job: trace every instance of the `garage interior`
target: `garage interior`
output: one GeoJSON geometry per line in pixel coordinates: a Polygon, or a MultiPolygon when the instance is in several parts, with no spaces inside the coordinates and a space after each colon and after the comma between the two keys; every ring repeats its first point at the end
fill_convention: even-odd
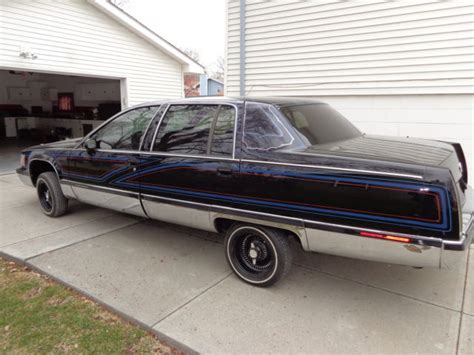
{"type": "Polygon", "coordinates": [[[121,101],[120,80],[30,72],[11,70],[0,70],[0,174],[14,171],[18,167],[20,151],[26,147],[37,144],[73,138],[82,137],[113,115],[121,110],[121,101]]]}

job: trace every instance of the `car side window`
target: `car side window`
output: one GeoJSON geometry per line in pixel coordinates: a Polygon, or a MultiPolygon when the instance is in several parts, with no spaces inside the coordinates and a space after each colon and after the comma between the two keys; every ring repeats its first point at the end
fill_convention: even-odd
{"type": "Polygon", "coordinates": [[[212,123],[217,112],[218,105],[204,105],[195,104],[191,105],[171,105],[162,121],[158,130],[153,150],[161,152],[169,152],[181,154],[203,155],[207,155],[208,142],[212,123]]]}
{"type": "Polygon", "coordinates": [[[153,107],[144,107],[135,109],[127,112],[118,117],[96,132],[91,138],[96,140],[99,149],[136,150],[139,149],[141,140],[146,129],[150,121],[159,108],[157,105],[153,107]]]}
{"type": "Polygon", "coordinates": [[[266,104],[254,103],[249,102],[246,105],[243,138],[243,144],[247,149],[260,150],[269,150],[280,149],[291,145],[294,140],[294,138],[278,117],[277,109],[271,105],[266,104]]]}
{"type": "Polygon", "coordinates": [[[231,106],[221,105],[219,111],[218,116],[215,122],[212,135],[212,140],[210,143],[210,154],[220,156],[231,156],[233,152],[234,131],[235,121],[235,109],[231,106]]]}

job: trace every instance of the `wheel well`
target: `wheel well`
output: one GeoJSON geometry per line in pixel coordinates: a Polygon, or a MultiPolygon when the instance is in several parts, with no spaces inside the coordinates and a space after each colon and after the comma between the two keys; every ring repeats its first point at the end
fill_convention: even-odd
{"type": "MultiPolygon", "coordinates": [[[[226,218],[219,218],[215,219],[214,223],[216,230],[220,233],[224,233],[235,223],[241,223],[252,224],[252,223],[236,220],[234,220],[226,218]]],[[[284,232],[288,235],[290,239],[294,239],[303,248],[300,238],[295,232],[288,229],[280,228],[269,225],[261,224],[260,225],[279,230],[284,232]]],[[[258,223],[253,223],[254,224],[259,225],[258,223]]]]}
{"type": "Polygon", "coordinates": [[[32,182],[34,186],[36,186],[36,182],[39,175],[42,173],[49,171],[56,173],[56,172],[52,164],[48,162],[39,160],[34,160],[30,163],[29,167],[29,171],[31,179],[32,182]]]}

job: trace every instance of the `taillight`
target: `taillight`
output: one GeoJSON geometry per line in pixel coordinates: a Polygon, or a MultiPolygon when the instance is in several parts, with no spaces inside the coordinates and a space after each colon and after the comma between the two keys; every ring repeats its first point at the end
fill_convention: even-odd
{"type": "Polygon", "coordinates": [[[359,235],[363,237],[375,238],[404,243],[410,243],[412,239],[405,237],[391,235],[387,235],[379,233],[369,232],[365,231],[361,231],[359,235]]]}

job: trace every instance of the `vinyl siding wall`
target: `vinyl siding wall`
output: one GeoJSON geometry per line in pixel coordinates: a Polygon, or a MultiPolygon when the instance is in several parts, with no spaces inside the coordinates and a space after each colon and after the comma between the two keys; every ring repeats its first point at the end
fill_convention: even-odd
{"type": "Polygon", "coordinates": [[[125,78],[128,102],[121,103],[126,106],[162,98],[183,97],[182,65],[99,10],[85,0],[71,0],[63,1],[41,0],[30,1],[20,0],[0,0],[0,68],[70,74],[98,77],[125,78]],[[21,58],[18,53],[25,49],[30,50],[39,57],[35,60],[21,58]]]}
{"type": "MultiPolygon", "coordinates": [[[[467,1],[288,1],[266,1],[246,0],[245,73],[245,93],[251,96],[306,96],[317,97],[333,105],[364,131],[368,133],[408,136],[457,141],[462,144],[469,161],[471,177],[474,176],[473,143],[474,59],[474,3],[467,1]]],[[[239,0],[229,0],[227,4],[227,35],[226,54],[227,64],[226,95],[239,95],[239,32],[239,0]]]]}
{"type": "MultiPolygon", "coordinates": [[[[422,1],[372,1],[368,2],[290,1],[264,1],[246,0],[246,64],[246,92],[255,95],[265,94],[318,95],[342,94],[346,95],[385,94],[474,93],[473,82],[473,39],[474,3],[459,1],[434,2],[422,1]]],[[[227,92],[232,95],[239,91],[239,0],[230,0],[228,4],[227,69],[227,92]]]]}

